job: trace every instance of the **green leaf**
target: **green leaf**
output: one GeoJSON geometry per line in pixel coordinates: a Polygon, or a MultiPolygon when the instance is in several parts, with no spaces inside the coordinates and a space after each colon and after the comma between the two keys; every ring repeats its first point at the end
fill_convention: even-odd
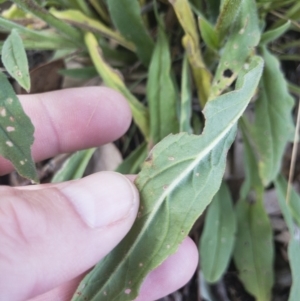
{"type": "Polygon", "coordinates": [[[211,283],[216,282],[221,278],[227,267],[233,250],[236,231],[236,218],[229,189],[225,183],[223,183],[220,189],[213,199],[209,206],[205,220],[204,227],[200,242],[200,249],[201,267],[205,280],[211,283]]]}
{"type": "Polygon", "coordinates": [[[20,175],[37,183],[39,180],[36,172],[35,165],[31,156],[31,146],[34,140],[33,136],[34,128],[29,118],[24,112],[22,107],[13,89],[4,74],[0,72],[0,136],[1,134],[0,143],[0,154],[5,158],[11,161],[17,171],[20,175]]]}
{"type": "Polygon", "coordinates": [[[151,61],[149,68],[147,86],[147,97],[149,106],[150,120],[150,147],[154,145],[160,141],[170,133],[178,133],[179,127],[176,109],[179,98],[177,94],[171,77],[171,58],[167,38],[164,32],[163,28],[159,27],[158,37],[151,61]]]}
{"type": "Polygon", "coordinates": [[[219,16],[218,17],[215,29],[217,33],[220,40],[221,41],[223,41],[228,35],[229,31],[236,19],[238,15],[240,9],[242,5],[243,0],[227,0],[223,1],[219,16]]]}
{"type": "Polygon", "coordinates": [[[154,47],[154,44],[150,36],[145,27],[141,16],[139,4],[137,0],[107,0],[108,9],[113,22],[116,27],[125,38],[133,43],[136,47],[137,53],[143,64],[147,66],[149,65],[154,47]]]}
{"type": "Polygon", "coordinates": [[[26,53],[23,45],[22,40],[16,30],[14,29],[5,41],[2,48],[2,52],[1,57],[3,64],[7,71],[20,85],[22,87],[28,92],[30,91],[30,80],[28,62],[26,53]]]}
{"type": "Polygon", "coordinates": [[[92,78],[98,76],[98,73],[94,66],[89,66],[91,67],[74,68],[68,69],[63,69],[59,70],[59,73],[65,76],[77,79],[87,80],[92,78]]]}
{"type": "Polygon", "coordinates": [[[188,59],[187,55],[185,55],[183,61],[182,69],[181,84],[181,97],[180,118],[180,132],[186,132],[192,134],[193,130],[191,126],[192,106],[192,95],[190,72],[188,64],[188,59]]]}
{"type": "Polygon", "coordinates": [[[258,174],[256,159],[246,134],[247,133],[242,126],[245,154],[244,159],[245,163],[246,179],[241,190],[241,198],[236,206],[237,226],[237,230],[236,242],[234,250],[234,258],[235,264],[239,272],[239,277],[243,283],[247,291],[254,295],[257,301],[271,301],[271,291],[274,280],[273,268],[274,250],[271,224],[264,208],[263,199],[264,189],[258,174]]]}
{"type": "Polygon", "coordinates": [[[147,144],[148,143],[144,142],[133,151],[131,153],[118,167],[115,171],[124,174],[135,174],[139,172],[142,164],[146,158],[147,156],[147,144]]]}
{"type": "Polygon", "coordinates": [[[255,121],[253,125],[253,131],[255,146],[259,158],[259,173],[265,186],[269,185],[276,177],[280,169],[282,157],[284,153],[285,148],[293,133],[294,128],[291,114],[294,103],[292,96],[288,93],[287,83],[280,69],[279,62],[264,46],[261,50],[261,52],[265,62],[265,66],[260,85],[260,93],[255,105],[255,121]]]}
{"type": "Polygon", "coordinates": [[[217,51],[219,48],[219,38],[218,34],[212,25],[207,20],[202,17],[198,17],[198,22],[201,35],[207,47],[214,51],[217,51]]]}
{"type": "Polygon", "coordinates": [[[70,156],[64,163],[62,166],[53,177],[51,182],[54,183],[62,182],[72,180],[83,178],[82,177],[90,160],[96,149],[97,148],[92,148],[86,150],[78,151],[70,156]]]}
{"type": "Polygon", "coordinates": [[[209,98],[212,99],[219,95],[233,83],[240,71],[245,70],[249,67],[247,61],[249,57],[254,50],[255,46],[257,46],[260,39],[260,33],[259,22],[257,14],[256,5],[254,0],[248,0],[246,1],[242,1],[240,6],[239,13],[234,23],[229,37],[223,49],[219,64],[214,77],[209,98]]]}
{"type": "MultiPolygon", "coordinates": [[[[288,301],[298,301],[300,293],[300,288],[299,284],[300,280],[300,228],[294,222],[292,213],[289,207],[286,202],[287,182],[283,176],[279,176],[275,182],[275,186],[278,197],[278,202],[280,206],[284,219],[288,226],[291,237],[288,247],[288,255],[290,263],[290,267],[292,272],[292,285],[290,289],[290,293],[288,301]]],[[[292,187],[290,198],[290,203],[300,203],[300,197],[292,187]]]]}
{"type": "Polygon", "coordinates": [[[275,29],[270,30],[263,33],[261,37],[260,44],[261,45],[265,45],[275,40],[285,33],[290,27],[291,22],[289,21],[287,21],[287,22],[280,26],[275,29]]]}
{"type": "Polygon", "coordinates": [[[237,231],[236,243],[234,253],[234,260],[239,273],[239,277],[243,283],[247,291],[254,295],[257,301],[271,301],[271,290],[274,282],[273,265],[274,250],[271,224],[263,205],[263,188],[256,190],[256,197],[253,199],[241,199],[238,203],[236,211],[238,223],[237,224],[238,233],[237,231]]]}
{"type": "Polygon", "coordinates": [[[140,286],[147,274],[161,264],[170,254],[174,253],[187,234],[196,220],[210,202],[212,198],[219,188],[225,168],[227,152],[234,139],[238,120],[254,93],[262,71],[262,61],[259,57],[255,57],[252,62],[248,73],[238,81],[236,91],[223,95],[208,103],[204,111],[206,119],[206,126],[201,136],[191,135],[184,133],[168,136],[153,148],[136,180],[136,184],[140,192],[141,202],[137,219],[127,236],[106,258],[97,265],[93,271],[84,278],[72,300],[76,301],[87,299],[91,301],[97,300],[122,301],[132,300],[137,296],[140,286]]]}

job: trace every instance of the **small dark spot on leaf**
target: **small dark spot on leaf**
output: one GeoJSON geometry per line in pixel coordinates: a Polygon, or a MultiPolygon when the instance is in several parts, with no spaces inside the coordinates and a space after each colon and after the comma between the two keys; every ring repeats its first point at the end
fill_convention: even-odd
{"type": "Polygon", "coordinates": [[[229,78],[233,75],[233,73],[230,69],[226,69],[225,71],[224,69],[223,76],[229,78]]]}

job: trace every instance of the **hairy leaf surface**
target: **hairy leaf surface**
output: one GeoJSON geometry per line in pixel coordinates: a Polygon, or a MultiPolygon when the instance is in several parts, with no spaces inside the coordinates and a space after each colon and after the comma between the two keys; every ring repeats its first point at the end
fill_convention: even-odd
{"type": "Polygon", "coordinates": [[[23,109],[13,89],[4,74],[0,72],[0,148],[0,154],[7,159],[10,160],[20,175],[29,179],[35,182],[38,182],[38,178],[33,160],[31,154],[31,146],[34,140],[33,133],[34,135],[34,128],[30,120],[23,110],[23,109]]]}
{"type": "MultiPolygon", "coordinates": [[[[295,224],[292,213],[289,207],[286,202],[287,182],[283,176],[279,176],[275,181],[275,185],[278,197],[278,201],[285,221],[287,223],[291,238],[289,242],[288,249],[288,255],[290,263],[290,267],[292,272],[292,285],[290,289],[290,292],[288,301],[298,301],[300,294],[300,285],[299,287],[300,279],[300,226],[295,224]]],[[[292,187],[290,198],[290,203],[300,203],[300,197],[292,187]]]]}
{"type": "Polygon", "coordinates": [[[212,283],[218,281],[225,271],[227,267],[232,254],[234,244],[236,227],[236,218],[231,197],[230,192],[226,184],[222,183],[221,187],[209,206],[205,220],[203,234],[202,232],[200,243],[200,256],[201,260],[200,262],[202,271],[206,281],[212,283]]]}
{"type": "Polygon", "coordinates": [[[195,221],[207,206],[218,189],[224,172],[227,152],[234,139],[238,120],[254,93],[261,75],[263,62],[259,57],[254,57],[248,73],[238,81],[236,91],[225,94],[208,103],[204,111],[206,119],[206,126],[201,136],[191,135],[184,133],[168,136],[153,148],[136,180],[136,184],[140,192],[141,202],[137,219],[131,230],[125,238],[105,259],[100,262],[90,274],[85,277],[74,296],[72,300],[98,300],[121,301],[134,300],[144,279],[149,272],[161,264],[169,255],[174,253],[189,231],[195,221]]]}
{"type": "Polygon", "coordinates": [[[291,114],[294,103],[292,96],[288,92],[287,84],[280,68],[278,59],[273,55],[263,46],[262,53],[265,62],[265,66],[261,80],[259,97],[255,104],[255,120],[253,129],[254,139],[259,161],[259,173],[265,187],[276,178],[280,169],[282,157],[284,153],[285,148],[293,133],[294,128],[291,114]]]}
{"type": "Polygon", "coordinates": [[[221,41],[225,39],[225,38],[228,34],[230,28],[234,22],[237,17],[239,11],[241,7],[241,4],[242,0],[224,0],[221,9],[220,13],[218,17],[215,29],[217,33],[220,40],[221,41]]]}
{"type": "Polygon", "coordinates": [[[149,107],[150,121],[150,145],[154,145],[160,141],[169,134],[174,133],[172,134],[178,133],[179,127],[176,109],[179,97],[176,92],[171,76],[171,58],[167,38],[162,27],[159,30],[158,37],[149,68],[147,86],[147,95],[149,107]]]}
{"type": "Polygon", "coordinates": [[[137,53],[142,62],[147,66],[150,62],[154,46],[154,44],[143,22],[140,11],[140,6],[137,0],[107,0],[108,7],[112,20],[116,27],[122,34],[126,39],[133,42],[136,47],[137,53]]]}
{"type": "Polygon", "coordinates": [[[2,48],[2,53],[1,57],[3,64],[7,71],[20,85],[22,87],[29,93],[30,87],[30,80],[28,62],[26,53],[21,38],[15,29],[14,29],[5,41],[2,48]]]}

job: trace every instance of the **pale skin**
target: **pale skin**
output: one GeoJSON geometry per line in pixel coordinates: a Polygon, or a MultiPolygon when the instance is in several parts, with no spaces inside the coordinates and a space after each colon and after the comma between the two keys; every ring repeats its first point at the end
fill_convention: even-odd
{"type": "MultiPolygon", "coordinates": [[[[40,301],[69,301],[84,274],[115,247],[131,228],[137,213],[139,202],[138,192],[132,182],[133,178],[110,172],[101,172],[76,181],[63,183],[14,188],[4,186],[0,187],[1,200],[0,205],[0,282],[1,300],[19,301],[23,300],[40,301]]],[[[36,95],[19,96],[19,98],[25,111],[30,117],[35,127],[35,141],[32,149],[34,160],[38,161],[60,154],[97,146],[113,141],[125,133],[131,123],[131,114],[127,102],[120,94],[107,88],[91,87],[64,90],[36,95]]],[[[168,258],[163,264],[149,274],[143,283],[137,301],[153,301],[169,294],[184,285],[194,273],[198,259],[198,252],[194,243],[188,237],[181,245],[176,253],[168,258]]],[[[9,162],[0,157],[0,174],[8,173],[14,169],[9,162]]]]}

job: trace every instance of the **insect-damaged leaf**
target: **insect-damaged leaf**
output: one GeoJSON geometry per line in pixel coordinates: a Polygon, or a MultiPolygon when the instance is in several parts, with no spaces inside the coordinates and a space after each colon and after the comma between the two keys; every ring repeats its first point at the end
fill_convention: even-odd
{"type": "Polygon", "coordinates": [[[140,6],[137,0],[106,0],[108,7],[112,20],[116,27],[122,34],[125,38],[134,43],[136,47],[137,53],[142,62],[147,66],[150,62],[154,45],[154,44],[143,22],[140,11],[140,6]]]}
{"type": "Polygon", "coordinates": [[[34,163],[31,156],[31,146],[34,140],[33,136],[34,128],[29,118],[24,112],[22,107],[9,82],[4,74],[0,72],[0,148],[0,154],[7,159],[10,160],[20,175],[38,183],[38,179],[34,163]]]}
{"type": "Polygon", "coordinates": [[[207,206],[218,189],[224,172],[227,152],[235,137],[237,121],[245,109],[256,89],[262,70],[262,60],[258,57],[254,57],[248,73],[237,82],[237,90],[223,95],[212,101],[205,107],[206,126],[201,136],[191,135],[184,133],[168,136],[153,148],[136,181],[137,186],[140,192],[141,202],[137,219],[127,236],[105,259],[98,264],[92,272],[85,277],[74,296],[72,300],[98,300],[121,301],[134,300],[144,279],[149,272],[161,264],[170,254],[174,253],[189,231],[195,221],[207,206]]]}
{"type": "Polygon", "coordinates": [[[230,34],[222,52],[222,54],[211,88],[211,93],[209,97],[210,99],[214,99],[218,95],[219,95],[232,84],[243,67],[246,69],[249,67],[246,62],[249,56],[260,39],[260,33],[259,22],[256,9],[256,5],[254,0],[241,1],[239,12],[234,23],[230,34]]]}
{"type": "Polygon", "coordinates": [[[265,66],[261,80],[259,97],[255,103],[255,120],[253,130],[254,139],[259,161],[259,174],[265,186],[275,179],[279,171],[283,154],[287,143],[290,139],[293,133],[294,128],[291,114],[294,103],[292,96],[288,93],[287,83],[280,69],[279,62],[265,47],[262,47],[261,52],[265,62],[265,66]]]}
{"type": "Polygon", "coordinates": [[[230,193],[228,188],[224,182],[220,189],[213,199],[207,211],[207,214],[205,219],[204,230],[201,237],[200,248],[201,268],[206,281],[209,282],[214,282],[218,281],[225,271],[228,265],[233,250],[236,227],[236,218],[230,193]]]}
{"type": "Polygon", "coordinates": [[[160,141],[170,133],[177,133],[179,129],[176,107],[178,102],[178,97],[171,76],[171,58],[169,50],[167,38],[162,27],[159,28],[158,39],[153,54],[149,69],[147,87],[147,96],[149,105],[150,121],[150,143],[152,146],[160,141]]]}
{"type": "MultiPolygon", "coordinates": [[[[278,202],[280,206],[282,214],[286,223],[287,223],[291,238],[289,242],[288,249],[288,255],[290,263],[292,274],[292,285],[290,289],[290,292],[288,301],[298,301],[300,294],[300,285],[299,287],[300,279],[300,230],[299,223],[297,226],[294,221],[292,213],[289,207],[286,202],[287,182],[283,176],[279,176],[275,181],[275,185],[278,197],[278,202]]],[[[300,197],[292,187],[290,198],[290,203],[300,203],[300,197]]]]}
{"type": "Polygon", "coordinates": [[[21,37],[19,35],[16,30],[12,30],[11,34],[8,37],[5,41],[2,48],[2,54],[1,58],[4,66],[9,74],[29,93],[30,87],[30,80],[28,62],[26,54],[21,37]]]}

